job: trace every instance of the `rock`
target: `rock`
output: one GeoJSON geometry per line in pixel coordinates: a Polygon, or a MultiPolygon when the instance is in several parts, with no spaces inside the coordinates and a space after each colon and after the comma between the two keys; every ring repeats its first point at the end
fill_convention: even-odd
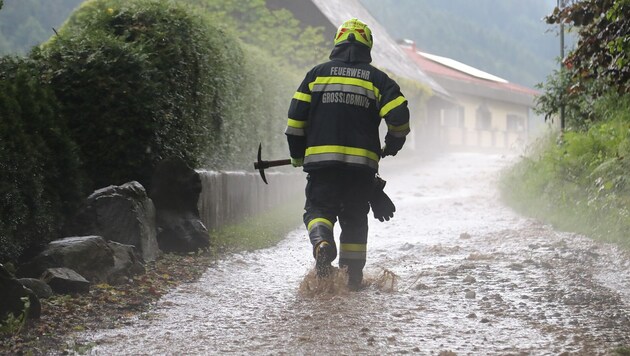
{"type": "Polygon", "coordinates": [[[141,274],[145,274],[145,268],[141,257],[134,246],[121,244],[110,240],[107,245],[113,250],[114,264],[109,277],[108,280],[110,284],[118,284],[123,282],[130,276],[141,274]]]}
{"type": "Polygon", "coordinates": [[[62,268],[49,268],[43,273],[42,278],[52,289],[55,293],[64,294],[85,293],[89,293],[90,282],[78,273],[70,268],[60,267],[62,268]]]}
{"type": "Polygon", "coordinates": [[[205,249],[209,247],[209,232],[199,218],[189,213],[183,213],[172,211],[163,211],[158,212],[158,242],[160,249],[166,252],[175,252],[180,253],[193,252],[199,249],[205,249]]]}
{"type": "Polygon", "coordinates": [[[29,289],[40,299],[45,299],[51,297],[53,294],[51,287],[42,280],[33,278],[21,278],[17,280],[25,287],[29,289]]]}
{"type": "Polygon", "coordinates": [[[89,196],[80,211],[65,228],[67,235],[96,235],[101,236],[108,240],[135,246],[138,250],[144,261],[153,261],[158,257],[160,252],[157,244],[155,220],[155,208],[153,202],[149,199],[143,186],[133,180],[120,186],[111,186],[97,190],[89,196]]]}
{"type": "Polygon", "coordinates": [[[466,290],[465,297],[467,299],[475,299],[476,297],[476,293],[473,291],[469,291],[471,290],[467,291],[466,290]]]}
{"type": "Polygon", "coordinates": [[[88,280],[95,282],[106,282],[114,265],[113,251],[102,237],[98,236],[83,236],[79,237],[69,237],[53,241],[48,244],[45,250],[33,259],[21,266],[18,270],[19,277],[40,277],[47,268],[66,267],[72,269],[88,280]]]}
{"type": "Polygon", "coordinates": [[[183,160],[177,157],[171,157],[160,162],[153,173],[151,187],[149,194],[154,203],[157,210],[168,210],[198,212],[198,201],[202,188],[201,180],[197,172],[193,169],[187,166],[183,160]]]}
{"type": "Polygon", "coordinates": [[[476,279],[473,277],[469,275],[468,275],[464,278],[463,282],[466,283],[467,283],[471,284],[476,282],[476,279]]]}
{"type": "Polygon", "coordinates": [[[152,178],[152,185],[149,195],[155,204],[156,212],[157,238],[160,249],[167,252],[190,252],[209,247],[209,235],[208,230],[201,221],[198,209],[198,202],[202,187],[198,173],[186,165],[184,161],[179,158],[169,158],[164,160],[157,166],[152,178]]]}
{"type": "Polygon", "coordinates": [[[24,313],[25,307],[25,299],[28,299],[29,305],[27,312],[27,318],[35,319],[40,317],[41,311],[41,305],[37,297],[34,292],[24,286],[8,272],[2,264],[0,264],[0,321],[4,321],[11,313],[14,317],[18,317],[24,313]]]}
{"type": "Polygon", "coordinates": [[[461,233],[459,237],[461,239],[470,239],[472,237],[469,233],[465,232],[463,233],[461,233]]]}

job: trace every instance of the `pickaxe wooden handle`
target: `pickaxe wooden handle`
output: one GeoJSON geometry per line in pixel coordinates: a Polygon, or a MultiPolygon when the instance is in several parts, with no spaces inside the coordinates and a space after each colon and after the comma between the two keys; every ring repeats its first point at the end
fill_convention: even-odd
{"type": "Polygon", "coordinates": [[[262,179],[267,185],[268,183],[265,176],[264,170],[267,168],[286,165],[292,164],[290,159],[288,159],[265,161],[262,160],[261,155],[262,144],[259,144],[258,152],[257,157],[257,162],[254,162],[254,168],[259,170],[262,179]]]}

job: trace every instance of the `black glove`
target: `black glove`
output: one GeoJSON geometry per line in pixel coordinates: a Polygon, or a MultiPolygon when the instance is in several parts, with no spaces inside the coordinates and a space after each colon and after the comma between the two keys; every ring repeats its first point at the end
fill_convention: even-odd
{"type": "Polygon", "coordinates": [[[381,154],[381,158],[383,158],[386,156],[394,156],[396,155],[398,151],[396,151],[390,148],[390,146],[385,145],[382,149],[381,154]]]}
{"type": "Polygon", "coordinates": [[[382,222],[385,221],[389,221],[389,219],[393,217],[395,210],[395,206],[389,197],[385,194],[384,189],[386,182],[377,175],[376,175],[374,180],[372,193],[369,202],[373,213],[375,218],[382,222]]]}

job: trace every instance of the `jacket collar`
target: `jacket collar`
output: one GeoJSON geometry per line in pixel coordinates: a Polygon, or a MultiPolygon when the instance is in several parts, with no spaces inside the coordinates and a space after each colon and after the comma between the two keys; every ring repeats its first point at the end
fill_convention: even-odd
{"type": "Polygon", "coordinates": [[[337,60],[342,61],[348,63],[370,63],[372,60],[370,52],[370,48],[362,44],[356,43],[344,43],[338,45],[334,47],[329,57],[332,60],[337,60]]]}

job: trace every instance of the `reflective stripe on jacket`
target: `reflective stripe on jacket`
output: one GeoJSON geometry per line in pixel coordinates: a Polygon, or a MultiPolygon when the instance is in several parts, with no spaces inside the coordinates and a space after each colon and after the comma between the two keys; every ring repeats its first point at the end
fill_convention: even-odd
{"type": "Polygon", "coordinates": [[[386,144],[396,152],[401,148],[409,131],[409,112],[406,99],[402,94],[398,85],[382,71],[365,62],[348,62],[334,59],[315,67],[308,72],[291,101],[285,133],[288,139],[291,158],[304,158],[304,170],[308,171],[333,165],[341,165],[377,171],[381,152],[381,144],[378,128],[382,119],[386,120],[387,128],[386,144]]]}

